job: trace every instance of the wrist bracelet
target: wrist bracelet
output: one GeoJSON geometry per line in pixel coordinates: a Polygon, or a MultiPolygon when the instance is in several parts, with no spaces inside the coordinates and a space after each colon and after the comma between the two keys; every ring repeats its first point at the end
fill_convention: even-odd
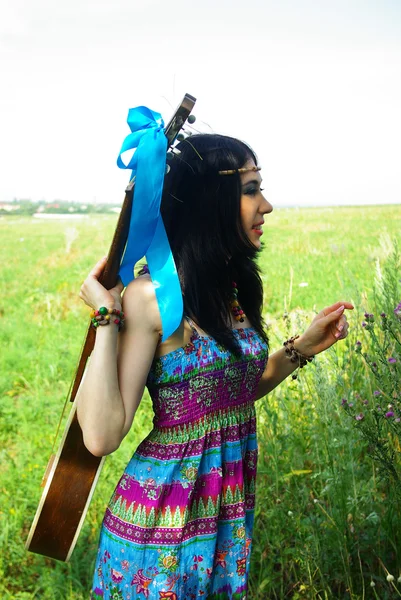
{"type": "Polygon", "coordinates": [[[90,314],[92,325],[96,330],[98,326],[108,325],[112,322],[118,326],[119,332],[124,323],[124,319],[125,317],[123,311],[116,309],[110,309],[103,306],[96,310],[92,310],[90,314]]]}
{"type": "Polygon", "coordinates": [[[294,341],[299,338],[299,334],[295,336],[290,338],[283,343],[285,350],[286,355],[289,357],[292,363],[298,363],[297,373],[292,375],[292,379],[297,379],[299,369],[301,369],[308,363],[313,361],[314,355],[309,357],[304,355],[297,350],[294,345],[294,341]]]}

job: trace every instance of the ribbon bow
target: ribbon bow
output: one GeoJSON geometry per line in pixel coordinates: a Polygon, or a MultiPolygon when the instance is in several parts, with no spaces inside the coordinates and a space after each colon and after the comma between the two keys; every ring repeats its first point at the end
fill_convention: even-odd
{"type": "Polygon", "coordinates": [[[154,286],[162,323],[163,341],[169,337],[178,327],[182,319],[183,309],[182,295],[178,275],[160,212],[160,207],[166,164],[167,139],[164,133],[164,123],[161,115],[143,106],[129,109],[127,122],[132,132],[124,140],[116,163],[121,169],[132,169],[130,181],[135,177],[135,191],[127,242],[119,273],[124,286],[134,279],[133,268],[137,261],[146,256],[151,278],[154,286]],[[121,158],[121,154],[134,148],[134,153],[126,166],[121,158]]]}

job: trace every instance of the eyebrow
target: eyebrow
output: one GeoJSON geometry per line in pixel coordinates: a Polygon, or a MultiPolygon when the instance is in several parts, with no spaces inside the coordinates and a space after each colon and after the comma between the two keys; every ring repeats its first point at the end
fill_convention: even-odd
{"type": "Polygon", "coordinates": [[[248,181],[242,185],[242,189],[243,188],[247,186],[252,184],[253,185],[257,185],[261,184],[263,180],[254,179],[249,181],[248,181]]]}

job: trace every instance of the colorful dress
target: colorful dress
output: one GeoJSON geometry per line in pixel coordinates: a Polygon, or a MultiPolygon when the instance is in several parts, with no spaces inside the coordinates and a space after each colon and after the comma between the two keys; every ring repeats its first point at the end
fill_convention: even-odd
{"type": "Polygon", "coordinates": [[[202,598],[212,600],[246,600],[254,513],[257,458],[256,422],[254,400],[258,383],[267,361],[267,346],[252,328],[234,330],[243,351],[243,357],[236,357],[209,336],[201,336],[192,326],[192,337],[188,344],[154,360],[147,383],[154,407],[154,429],[140,445],[129,463],[110,501],[103,523],[91,596],[91,600],[107,600],[160,599],[182,600],[202,598]]]}

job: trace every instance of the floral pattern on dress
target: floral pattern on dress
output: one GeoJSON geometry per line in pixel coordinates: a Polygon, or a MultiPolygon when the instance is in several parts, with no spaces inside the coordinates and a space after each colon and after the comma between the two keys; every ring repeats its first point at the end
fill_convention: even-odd
{"type": "Polygon", "coordinates": [[[242,357],[234,356],[208,336],[203,338],[194,330],[190,343],[154,361],[147,382],[154,406],[154,429],[140,445],[130,461],[111,498],[103,524],[91,596],[91,600],[187,600],[246,600],[253,524],[257,459],[256,423],[254,401],[257,385],[267,361],[267,348],[253,329],[236,330],[242,350],[242,357]]]}

